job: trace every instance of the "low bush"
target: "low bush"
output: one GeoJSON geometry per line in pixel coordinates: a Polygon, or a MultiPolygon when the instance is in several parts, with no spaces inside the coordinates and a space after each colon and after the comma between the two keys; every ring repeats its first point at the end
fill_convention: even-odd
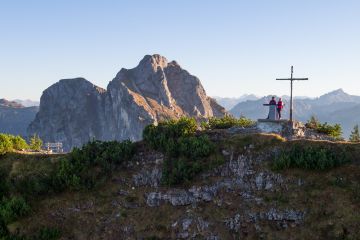
{"type": "Polygon", "coordinates": [[[67,187],[74,189],[79,189],[80,187],[91,188],[105,179],[110,176],[117,166],[126,161],[131,160],[134,153],[134,144],[129,141],[120,142],[114,141],[108,142],[92,141],[80,148],[74,148],[68,156],[60,161],[54,179],[54,188],[59,191],[67,187]]]}
{"type": "Polygon", "coordinates": [[[6,198],[5,198],[1,201],[0,206],[0,217],[3,221],[6,224],[10,223],[16,220],[20,217],[25,216],[30,213],[30,207],[22,197],[12,197],[8,199],[6,198]]]}
{"type": "Polygon", "coordinates": [[[167,149],[167,155],[163,166],[163,170],[162,183],[166,185],[175,185],[190,181],[192,179],[199,173],[211,166],[208,162],[208,158],[214,151],[215,145],[206,137],[208,136],[196,136],[182,137],[176,140],[169,141],[172,150],[167,149]]]}
{"type": "Polygon", "coordinates": [[[8,236],[9,232],[7,228],[6,224],[0,217],[0,239],[6,239],[6,236],[8,236]]]}
{"type": "Polygon", "coordinates": [[[27,143],[23,138],[19,136],[15,136],[9,135],[11,140],[13,149],[17,150],[21,150],[28,149],[29,147],[27,143]]]}
{"type": "Polygon", "coordinates": [[[214,145],[205,134],[200,136],[182,137],[178,139],[177,146],[176,146],[179,153],[178,155],[181,155],[194,160],[209,156],[213,151],[214,149],[214,145]]]}
{"type": "Polygon", "coordinates": [[[197,124],[195,120],[196,119],[183,117],[178,120],[171,120],[160,122],[156,125],[153,124],[146,126],[143,132],[143,139],[148,143],[155,149],[165,151],[169,146],[169,139],[177,139],[181,137],[185,137],[194,135],[197,128],[197,124]]]}
{"type": "Polygon", "coordinates": [[[336,139],[340,139],[342,135],[342,128],[340,124],[336,124],[332,125],[327,123],[328,122],[322,123],[314,116],[312,116],[305,125],[307,128],[312,129],[318,132],[318,133],[322,133],[332,137],[336,139]]]}
{"type": "Polygon", "coordinates": [[[4,197],[8,195],[10,188],[8,178],[9,172],[2,168],[0,168],[0,200],[4,198],[4,197]]]}
{"type": "Polygon", "coordinates": [[[215,146],[206,135],[196,135],[197,124],[195,119],[182,117],[178,120],[173,120],[161,122],[157,126],[153,125],[150,125],[145,128],[143,134],[144,140],[152,147],[165,153],[165,159],[163,167],[162,183],[166,185],[175,185],[190,181],[194,176],[210,166],[215,164],[209,164],[207,158],[214,152],[215,146]]]}
{"type": "Polygon", "coordinates": [[[317,129],[321,123],[317,118],[317,117],[313,115],[313,116],[310,117],[310,118],[305,125],[307,128],[312,129],[317,129]]]}
{"type": "Polygon", "coordinates": [[[61,235],[59,230],[55,228],[51,228],[46,227],[42,228],[41,228],[38,233],[34,236],[29,239],[38,240],[54,240],[59,239],[61,235]]]}
{"type": "Polygon", "coordinates": [[[345,163],[349,162],[347,155],[343,150],[333,149],[328,147],[320,146],[309,146],[294,145],[290,149],[284,150],[277,156],[276,156],[272,166],[274,170],[278,170],[290,168],[298,168],[318,170],[323,170],[339,166],[345,163]]]}
{"type": "Polygon", "coordinates": [[[208,122],[202,122],[202,124],[201,124],[203,129],[225,129],[236,126],[239,127],[250,127],[254,125],[256,123],[252,120],[244,117],[236,118],[230,115],[226,115],[225,117],[219,118],[213,117],[208,120],[208,122]]]}
{"type": "Polygon", "coordinates": [[[12,143],[10,138],[9,135],[5,134],[0,134],[0,155],[2,155],[8,152],[11,152],[13,149],[12,143]]]}
{"type": "Polygon", "coordinates": [[[60,238],[61,237],[61,233],[58,229],[45,227],[42,228],[32,235],[21,235],[18,233],[11,233],[7,230],[6,225],[3,232],[1,230],[1,224],[0,226],[0,239],[3,240],[56,240],[60,238]]]}
{"type": "Polygon", "coordinates": [[[16,178],[12,178],[12,186],[20,193],[24,196],[33,198],[38,196],[41,195],[47,194],[52,191],[53,186],[52,185],[52,177],[53,176],[44,174],[38,173],[30,175],[20,176],[16,178]]]}
{"type": "Polygon", "coordinates": [[[29,147],[25,140],[21,137],[8,134],[0,134],[0,155],[2,155],[6,153],[11,152],[14,150],[21,150],[26,149],[29,147]]]}
{"type": "Polygon", "coordinates": [[[162,179],[162,183],[170,186],[179,184],[190,181],[192,179],[199,173],[203,170],[200,161],[194,160],[189,160],[188,158],[184,157],[178,157],[174,158],[168,158],[164,163],[162,179]]]}
{"type": "Polygon", "coordinates": [[[337,138],[341,138],[342,134],[342,128],[340,124],[336,124],[332,125],[325,122],[325,123],[320,125],[316,130],[320,133],[323,133],[332,137],[337,138]]]}

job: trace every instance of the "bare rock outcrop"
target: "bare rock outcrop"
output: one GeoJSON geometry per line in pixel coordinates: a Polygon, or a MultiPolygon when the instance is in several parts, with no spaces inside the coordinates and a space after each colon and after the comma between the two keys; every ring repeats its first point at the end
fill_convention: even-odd
{"type": "Polygon", "coordinates": [[[78,146],[94,138],[102,138],[102,134],[104,123],[104,115],[102,111],[103,94],[105,94],[105,90],[98,87],[83,78],[77,78],[75,79],[65,79],[61,80],[44,91],[41,98],[40,108],[34,120],[30,125],[28,129],[30,134],[38,133],[44,141],[57,142],[63,142],[65,148],[68,149],[73,146],[78,146]]]}
{"type": "Polygon", "coordinates": [[[140,62],[138,66],[132,69],[122,69],[109,84],[106,90],[96,86],[82,78],[61,80],[44,91],[40,103],[40,110],[35,119],[30,125],[28,129],[29,134],[37,133],[45,141],[56,141],[63,142],[65,150],[81,145],[92,139],[105,140],[140,140],[145,126],[166,119],[178,118],[182,116],[189,116],[201,119],[216,116],[223,116],[225,112],[224,108],[217,104],[215,100],[207,96],[205,91],[198,78],[190,74],[174,61],[168,62],[164,56],[156,55],[146,55],[140,62]]]}

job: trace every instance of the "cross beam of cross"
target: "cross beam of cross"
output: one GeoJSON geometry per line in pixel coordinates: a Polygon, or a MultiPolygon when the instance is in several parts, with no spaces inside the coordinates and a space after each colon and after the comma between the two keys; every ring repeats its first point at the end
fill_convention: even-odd
{"type": "Polygon", "coordinates": [[[283,80],[290,81],[291,88],[290,99],[290,120],[292,123],[293,119],[293,81],[309,80],[307,79],[309,78],[293,78],[293,66],[291,66],[291,77],[289,78],[278,78],[275,80],[283,80]]]}

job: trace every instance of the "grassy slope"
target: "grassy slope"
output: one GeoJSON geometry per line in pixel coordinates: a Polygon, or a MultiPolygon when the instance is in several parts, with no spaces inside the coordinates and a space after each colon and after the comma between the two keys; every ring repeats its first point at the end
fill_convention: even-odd
{"type": "MultiPolygon", "coordinates": [[[[267,191],[257,192],[258,196],[264,199],[265,205],[244,202],[242,198],[237,195],[223,194],[225,204],[219,206],[213,203],[200,203],[197,208],[188,207],[175,207],[165,204],[157,208],[149,208],[145,202],[144,193],[152,191],[146,187],[131,189],[131,175],[140,169],[135,168],[123,169],[118,172],[106,184],[91,191],[69,192],[41,196],[30,200],[33,210],[30,216],[13,223],[8,227],[13,231],[20,230],[20,232],[30,233],[43,226],[55,227],[61,230],[64,240],[68,237],[76,239],[98,239],[100,235],[108,239],[117,239],[126,226],[134,225],[134,229],[128,232],[135,231],[138,237],[149,237],[154,236],[161,237],[175,236],[170,224],[177,220],[187,212],[215,223],[211,228],[222,235],[222,239],[231,239],[232,235],[226,228],[223,222],[225,218],[232,216],[241,209],[248,209],[253,211],[267,209],[271,206],[282,209],[292,208],[306,210],[306,217],[304,225],[281,230],[270,224],[265,223],[261,225],[265,235],[269,239],[357,239],[360,233],[360,145],[344,143],[333,143],[317,141],[302,141],[301,144],[309,145],[324,144],[333,144],[334,149],[345,148],[352,155],[352,163],[327,171],[314,171],[294,169],[285,170],[280,172],[294,183],[288,185],[288,189],[279,189],[273,192],[267,191]],[[120,195],[118,190],[125,190],[129,192],[128,196],[120,195]],[[304,183],[299,185],[297,180],[302,179],[304,183]]],[[[250,136],[220,136],[218,144],[239,153],[246,153],[246,149],[252,148],[252,154],[266,151],[274,147],[285,148],[294,143],[284,141],[277,136],[269,135],[252,135],[250,136]]],[[[0,159],[0,167],[8,169],[13,177],[21,176],[24,172],[31,173],[51,173],[52,164],[62,157],[9,154],[0,159]]],[[[248,238],[258,238],[251,225],[244,227],[249,229],[248,238]]],[[[202,184],[203,180],[195,179],[193,185],[202,184]]],[[[206,182],[216,181],[217,178],[209,178],[206,182]]],[[[268,161],[262,168],[269,168],[268,161]]]]}

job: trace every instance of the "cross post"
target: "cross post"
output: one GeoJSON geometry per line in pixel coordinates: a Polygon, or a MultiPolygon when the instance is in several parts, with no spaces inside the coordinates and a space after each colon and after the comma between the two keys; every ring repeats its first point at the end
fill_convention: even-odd
{"type": "Polygon", "coordinates": [[[290,122],[293,122],[293,81],[309,80],[307,79],[309,78],[293,78],[293,66],[291,66],[291,77],[289,78],[278,78],[275,80],[283,80],[290,81],[290,122]]]}

